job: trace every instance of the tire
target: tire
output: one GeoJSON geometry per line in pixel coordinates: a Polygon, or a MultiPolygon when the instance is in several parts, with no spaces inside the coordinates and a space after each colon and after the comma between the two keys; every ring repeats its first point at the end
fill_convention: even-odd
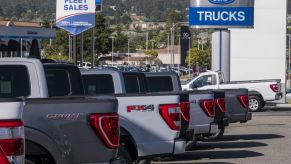
{"type": "Polygon", "coordinates": [[[224,134],[225,130],[225,127],[221,128],[223,129],[218,129],[220,130],[216,133],[211,135],[204,136],[206,135],[201,135],[197,138],[200,138],[198,139],[204,142],[211,141],[215,141],[221,139],[224,134]]]}
{"type": "Polygon", "coordinates": [[[125,161],[126,164],[133,164],[133,161],[131,156],[127,149],[122,145],[121,144],[118,150],[118,155],[120,159],[125,161]]]}
{"type": "Polygon", "coordinates": [[[250,96],[249,99],[249,110],[252,112],[258,112],[262,110],[263,105],[263,101],[260,97],[256,96],[250,96]]]}
{"type": "Polygon", "coordinates": [[[196,146],[197,142],[197,137],[195,136],[192,141],[187,141],[186,146],[186,150],[190,150],[191,149],[195,146],[196,146]]]}

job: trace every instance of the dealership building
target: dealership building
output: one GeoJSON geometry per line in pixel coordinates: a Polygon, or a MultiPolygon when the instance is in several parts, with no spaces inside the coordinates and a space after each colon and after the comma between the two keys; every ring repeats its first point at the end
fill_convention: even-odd
{"type": "Polygon", "coordinates": [[[0,21],[0,57],[20,57],[29,56],[39,56],[40,54],[40,48],[41,50],[40,42],[45,39],[53,39],[56,37],[56,33],[55,29],[47,28],[42,27],[39,23],[29,22],[7,21],[0,21]]]}

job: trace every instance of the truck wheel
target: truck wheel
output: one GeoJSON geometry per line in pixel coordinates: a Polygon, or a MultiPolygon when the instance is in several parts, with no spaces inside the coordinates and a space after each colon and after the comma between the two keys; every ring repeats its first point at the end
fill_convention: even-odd
{"type": "Polygon", "coordinates": [[[252,112],[257,112],[262,110],[263,102],[261,98],[257,96],[250,96],[249,99],[249,110],[252,112]]]}
{"type": "Polygon", "coordinates": [[[130,154],[126,148],[122,145],[121,144],[118,150],[118,155],[122,161],[123,160],[124,160],[126,164],[133,164],[133,161],[130,154]]]}
{"type": "Polygon", "coordinates": [[[186,146],[186,150],[189,150],[193,148],[197,143],[197,137],[195,136],[192,141],[187,141],[186,146]]]}

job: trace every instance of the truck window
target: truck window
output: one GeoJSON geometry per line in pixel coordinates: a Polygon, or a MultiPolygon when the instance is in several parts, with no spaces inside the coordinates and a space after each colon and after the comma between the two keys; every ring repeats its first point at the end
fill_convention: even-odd
{"type": "Polygon", "coordinates": [[[216,76],[214,75],[207,75],[203,76],[199,78],[195,81],[193,83],[193,88],[198,88],[211,85],[216,85],[217,83],[216,76]]]}
{"type": "Polygon", "coordinates": [[[100,74],[98,75],[83,75],[83,79],[85,91],[86,94],[94,95],[95,94],[113,94],[115,93],[113,79],[111,75],[100,74]]]}
{"type": "Polygon", "coordinates": [[[70,83],[68,72],[64,70],[47,70],[45,71],[47,83],[49,95],[50,97],[57,96],[66,96],[71,94],[70,83]]]}
{"type": "Polygon", "coordinates": [[[152,92],[168,92],[173,91],[173,87],[172,78],[169,76],[160,76],[158,77],[147,77],[149,91],[152,92]]]}
{"type": "Polygon", "coordinates": [[[138,75],[124,74],[123,73],[124,77],[124,78],[126,93],[142,93],[147,92],[146,82],[146,78],[142,76],[138,75]]]}
{"type": "Polygon", "coordinates": [[[7,66],[4,65],[0,66],[0,97],[3,98],[23,97],[26,97],[30,95],[30,82],[29,80],[28,71],[26,67],[22,65],[11,65],[7,66]]]}

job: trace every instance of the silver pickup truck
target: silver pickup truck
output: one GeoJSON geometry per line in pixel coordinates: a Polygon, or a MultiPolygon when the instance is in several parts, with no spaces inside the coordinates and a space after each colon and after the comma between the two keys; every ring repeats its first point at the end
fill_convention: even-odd
{"type": "Polygon", "coordinates": [[[182,154],[185,150],[185,139],[179,137],[180,132],[181,120],[179,101],[179,96],[175,94],[171,94],[147,93],[147,88],[145,76],[141,73],[122,73],[118,71],[100,70],[83,70],[82,73],[85,91],[87,95],[106,94],[113,95],[117,98],[119,103],[118,112],[120,116],[121,124],[121,141],[120,154],[128,163],[132,163],[134,161],[140,161],[144,159],[149,159],[156,157],[172,156],[174,154],[182,154]]]}
{"type": "Polygon", "coordinates": [[[8,97],[25,97],[25,103],[22,118],[24,122],[25,138],[25,154],[26,162],[34,164],[43,163],[70,164],[75,163],[119,163],[123,161],[116,160],[119,143],[119,117],[117,113],[117,102],[116,98],[108,96],[101,96],[90,98],[81,95],[84,93],[81,75],[78,68],[72,65],[60,64],[47,64],[44,66],[38,59],[12,58],[0,58],[0,66],[1,84],[5,89],[1,91],[1,96],[8,97]]]}

